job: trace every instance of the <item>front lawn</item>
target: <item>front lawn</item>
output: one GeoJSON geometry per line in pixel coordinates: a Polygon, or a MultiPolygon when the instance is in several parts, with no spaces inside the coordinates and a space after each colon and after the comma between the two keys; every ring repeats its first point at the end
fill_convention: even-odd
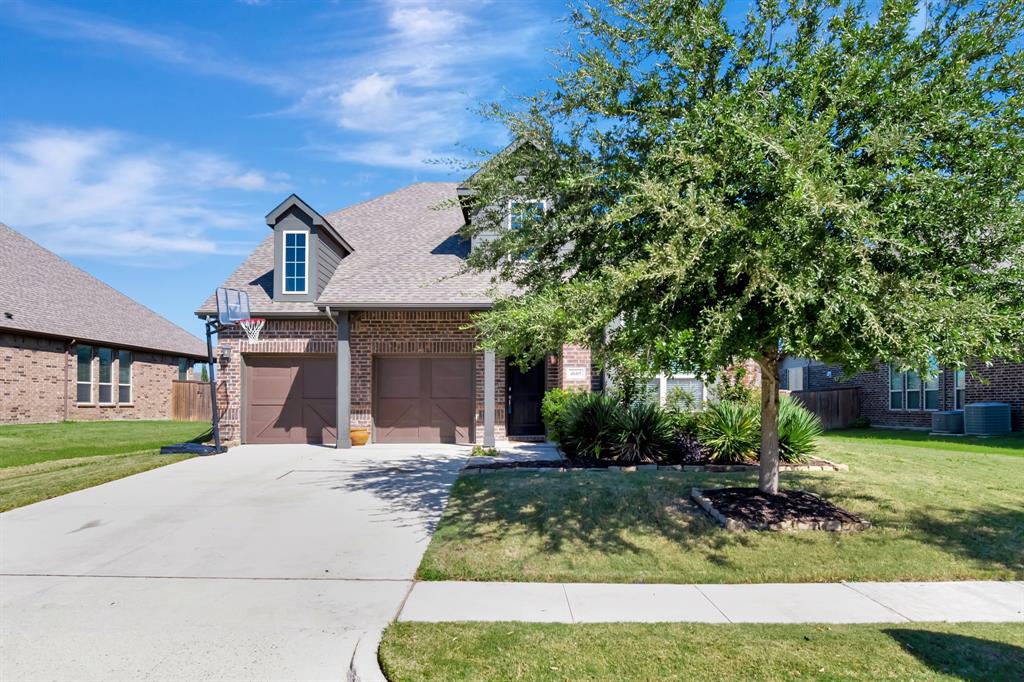
{"type": "Polygon", "coordinates": [[[158,448],[162,445],[179,442],[203,440],[209,432],[209,424],[194,422],[153,421],[106,421],[0,426],[0,512],[10,509],[96,485],[185,459],[188,455],[159,455],[158,448]]]}
{"type": "Polygon", "coordinates": [[[1024,447],[1024,438],[1017,436],[992,443],[977,439],[960,439],[959,444],[904,436],[903,432],[868,431],[834,432],[823,440],[821,454],[830,460],[848,463],[851,471],[783,473],[782,487],[808,489],[871,521],[875,527],[862,533],[801,532],[797,533],[725,532],[689,500],[690,488],[757,484],[754,474],[695,474],[671,472],[501,473],[462,476],[454,487],[452,497],[418,571],[419,579],[683,583],[818,582],[849,580],[1024,579],[1024,447]]]}
{"type": "Polygon", "coordinates": [[[1015,624],[804,625],[599,624],[454,623],[393,623],[386,631],[380,649],[380,661],[389,681],[411,680],[768,680],[791,679],[832,680],[1019,680],[1024,666],[1024,628],[1015,624]]]}

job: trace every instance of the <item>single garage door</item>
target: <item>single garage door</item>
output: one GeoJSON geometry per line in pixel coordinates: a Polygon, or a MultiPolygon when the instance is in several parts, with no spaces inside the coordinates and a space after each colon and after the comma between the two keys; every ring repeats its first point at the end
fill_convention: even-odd
{"type": "Polygon", "coordinates": [[[474,366],[472,357],[376,357],[374,365],[374,407],[375,443],[471,443],[473,435],[474,398],[473,387],[474,366]]]}
{"type": "Polygon", "coordinates": [[[246,368],[245,434],[247,443],[335,443],[337,438],[336,419],[336,357],[330,356],[246,356],[246,368]]]}

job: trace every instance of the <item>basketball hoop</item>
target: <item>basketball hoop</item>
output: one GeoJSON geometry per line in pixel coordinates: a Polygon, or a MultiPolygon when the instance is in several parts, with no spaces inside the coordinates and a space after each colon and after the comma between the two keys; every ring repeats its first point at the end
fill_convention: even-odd
{"type": "Polygon", "coordinates": [[[238,321],[238,325],[244,330],[249,341],[254,343],[259,341],[260,334],[266,323],[266,318],[246,318],[238,321]]]}

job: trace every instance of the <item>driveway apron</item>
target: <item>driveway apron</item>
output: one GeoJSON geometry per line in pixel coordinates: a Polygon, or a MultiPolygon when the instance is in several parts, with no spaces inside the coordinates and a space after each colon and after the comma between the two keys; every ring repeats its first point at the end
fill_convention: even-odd
{"type": "Polygon", "coordinates": [[[416,445],[369,446],[345,451],[306,445],[276,446],[241,446],[219,456],[193,459],[0,514],[0,680],[343,679],[356,641],[379,630],[396,615],[469,449],[460,446],[416,445]]]}

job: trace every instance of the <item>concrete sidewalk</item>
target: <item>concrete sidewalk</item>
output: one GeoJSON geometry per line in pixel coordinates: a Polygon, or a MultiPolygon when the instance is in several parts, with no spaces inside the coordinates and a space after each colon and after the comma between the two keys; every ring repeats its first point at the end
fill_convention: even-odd
{"type": "Polygon", "coordinates": [[[961,622],[1024,622],[1024,582],[961,582],[905,583],[739,584],[669,585],[549,583],[416,582],[399,615],[400,621],[511,621],[579,623],[616,622],[791,623],[852,623],[938,621],[961,622]]]}

